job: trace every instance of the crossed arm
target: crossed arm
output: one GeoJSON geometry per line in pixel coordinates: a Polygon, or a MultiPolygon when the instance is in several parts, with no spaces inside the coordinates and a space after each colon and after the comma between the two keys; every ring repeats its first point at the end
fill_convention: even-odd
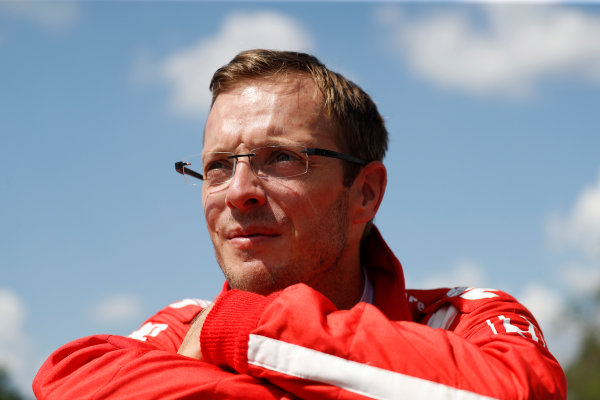
{"type": "Polygon", "coordinates": [[[200,307],[185,309],[165,309],[147,323],[168,325],[155,336],[147,335],[145,341],[113,336],[94,336],[71,343],[54,353],[43,366],[34,383],[35,394],[41,399],[134,398],[178,399],[204,395],[214,398],[269,398],[280,399],[303,398],[394,398],[513,399],[528,398],[565,399],[565,385],[563,372],[548,351],[527,310],[507,297],[484,302],[473,311],[460,315],[451,330],[436,329],[413,321],[391,321],[374,306],[361,303],[349,310],[338,310],[322,295],[303,285],[295,285],[268,297],[233,290],[217,299],[214,306],[195,319],[200,307]],[[537,337],[525,334],[531,330],[537,337]]]}

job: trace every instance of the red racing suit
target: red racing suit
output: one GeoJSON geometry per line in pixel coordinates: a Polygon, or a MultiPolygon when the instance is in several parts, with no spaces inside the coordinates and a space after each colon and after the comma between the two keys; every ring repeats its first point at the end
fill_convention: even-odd
{"type": "Polygon", "coordinates": [[[207,305],[200,300],[186,300],[170,305],[146,321],[139,330],[127,337],[100,335],[79,339],[55,351],[42,366],[33,383],[34,394],[40,399],[297,399],[531,399],[566,399],[566,381],[562,369],[550,353],[536,321],[529,311],[508,294],[492,289],[463,288],[426,290],[405,290],[402,267],[375,228],[363,246],[361,260],[374,289],[373,305],[362,301],[349,310],[339,310],[323,295],[302,284],[294,285],[267,297],[227,288],[219,295],[203,326],[200,340],[204,362],[176,354],[193,319],[207,305]]]}

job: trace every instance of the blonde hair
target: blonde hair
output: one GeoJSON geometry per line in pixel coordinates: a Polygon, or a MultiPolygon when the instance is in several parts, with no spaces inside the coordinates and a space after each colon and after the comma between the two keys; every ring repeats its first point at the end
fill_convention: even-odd
{"type": "MultiPolygon", "coordinates": [[[[259,49],[254,49],[241,52],[228,63],[215,72],[210,83],[213,105],[216,98],[223,92],[245,80],[260,78],[272,78],[291,73],[307,74],[311,76],[317,89],[321,92],[327,115],[338,128],[335,138],[338,145],[343,152],[366,161],[382,161],[387,150],[388,142],[388,134],[383,120],[370,96],[357,85],[339,74],[328,69],[315,57],[305,53],[259,49]]],[[[344,163],[344,185],[350,186],[361,168],[357,165],[352,163],[344,163]]]]}

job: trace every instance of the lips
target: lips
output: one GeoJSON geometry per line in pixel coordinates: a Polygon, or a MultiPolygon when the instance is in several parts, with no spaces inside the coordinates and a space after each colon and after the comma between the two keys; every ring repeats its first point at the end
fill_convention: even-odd
{"type": "Polygon", "coordinates": [[[228,240],[253,240],[267,238],[274,238],[280,235],[273,229],[265,227],[246,227],[244,228],[239,228],[231,230],[225,235],[228,240]]]}
{"type": "Polygon", "coordinates": [[[258,230],[245,230],[233,232],[228,236],[227,242],[234,250],[246,252],[260,252],[272,249],[275,242],[280,235],[272,231],[260,229],[258,230]]]}

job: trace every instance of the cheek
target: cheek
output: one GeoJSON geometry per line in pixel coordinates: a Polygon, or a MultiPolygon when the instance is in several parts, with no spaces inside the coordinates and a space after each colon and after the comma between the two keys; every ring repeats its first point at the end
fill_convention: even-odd
{"type": "Polygon", "coordinates": [[[221,213],[224,206],[224,201],[219,202],[215,197],[209,194],[203,196],[203,207],[205,219],[209,233],[212,236],[216,227],[218,219],[221,213]]]}
{"type": "MultiPolygon", "coordinates": [[[[266,202],[263,206],[245,214],[245,219],[260,216],[264,217],[268,214],[269,218],[273,218],[281,224],[288,225],[291,221],[292,229],[297,230],[296,235],[305,233],[303,227],[308,225],[312,226],[327,215],[324,215],[335,195],[336,190],[327,190],[321,187],[316,189],[308,182],[300,182],[293,180],[281,180],[265,183],[266,202]]],[[[226,191],[212,192],[203,190],[203,206],[206,224],[211,236],[218,236],[220,222],[233,219],[232,210],[226,204],[226,191]]]]}
{"type": "Polygon", "coordinates": [[[294,185],[293,182],[283,180],[272,188],[268,197],[268,202],[270,203],[270,207],[275,215],[279,215],[286,219],[294,221],[294,225],[302,222],[310,212],[311,206],[308,206],[311,202],[309,195],[306,191],[299,188],[298,185],[294,185]]]}
{"type": "Polygon", "coordinates": [[[283,190],[278,190],[278,196],[275,197],[273,207],[274,209],[279,208],[286,219],[290,220],[296,236],[311,236],[315,225],[318,225],[328,217],[328,213],[334,200],[338,195],[337,191],[333,190],[309,190],[312,188],[294,188],[290,186],[286,186],[283,190]]]}

